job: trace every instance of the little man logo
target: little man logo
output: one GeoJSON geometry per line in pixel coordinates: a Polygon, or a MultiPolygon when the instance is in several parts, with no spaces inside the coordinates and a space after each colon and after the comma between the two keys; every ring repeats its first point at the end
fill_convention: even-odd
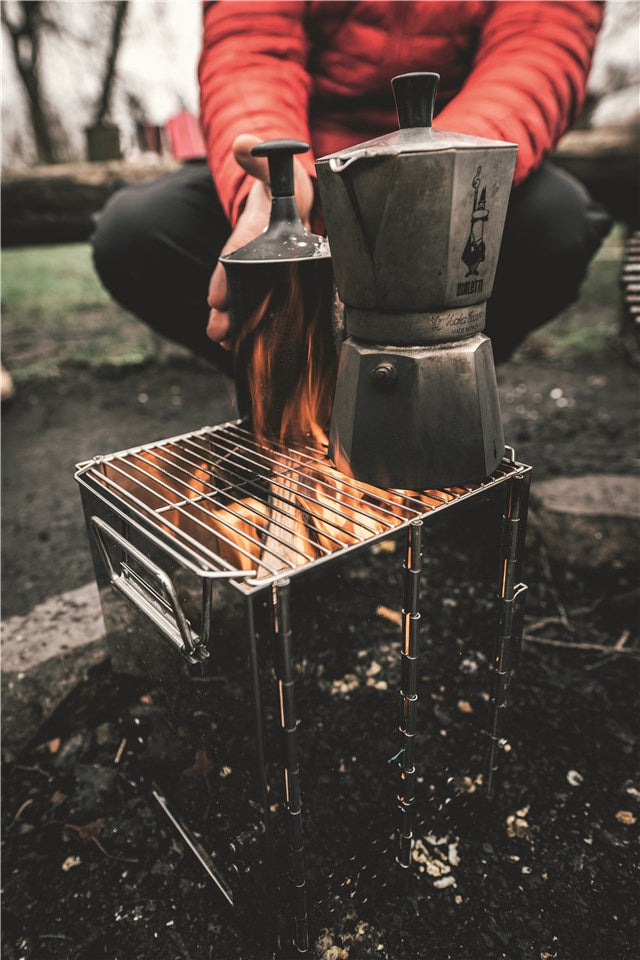
{"type": "MultiPolygon", "coordinates": [[[[483,187],[480,193],[480,177],[482,166],[478,166],[476,174],[472,181],[472,185],[474,189],[474,196],[469,235],[461,257],[468,269],[465,277],[478,276],[478,267],[485,259],[484,225],[490,215],[486,207],[486,187],[483,187]]],[[[458,295],[462,295],[459,288],[467,284],[458,284],[458,295]]],[[[466,292],[476,292],[474,291],[462,291],[466,292]]]]}

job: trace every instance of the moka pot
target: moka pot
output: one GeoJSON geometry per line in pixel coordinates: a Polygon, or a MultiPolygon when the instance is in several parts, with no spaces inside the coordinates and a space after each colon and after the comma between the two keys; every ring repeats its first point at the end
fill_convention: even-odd
{"type": "Polygon", "coordinates": [[[484,334],[486,300],[491,295],[516,157],[516,145],[431,128],[438,78],[433,72],[398,76],[392,81],[400,130],[317,160],[316,169],[338,293],[345,306],[346,339],[341,350],[331,428],[330,453],[340,469],[356,478],[386,488],[425,489],[481,480],[493,471],[505,453],[491,343],[484,334]]]}

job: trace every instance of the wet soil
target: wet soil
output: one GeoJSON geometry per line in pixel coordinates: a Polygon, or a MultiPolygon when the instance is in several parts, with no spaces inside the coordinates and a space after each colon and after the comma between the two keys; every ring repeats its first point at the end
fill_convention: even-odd
{"type": "MultiPolygon", "coordinates": [[[[338,958],[475,958],[605,960],[637,957],[636,865],[640,783],[635,765],[637,670],[632,657],[525,644],[503,733],[508,739],[500,760],[500,788],[492,805],[483,798],[482,779],[492,640],[495,540],[489,503],[434,522],[429,532],[423,594],[425,618],[419,676],[418,785],[413,873],[404,882],[394,861],[398,819],[394,798],[398,787],[399,629],[391,612],[399,607],[401,547],[364,553],[359,561],[299,582],[294,591],[294,619],[313,957],[338,958]],[[483,548],[461,546],[469,536],[483,548]]],[[[181,694],[181,721],[165,710],[161,690],[140,688],[103,667],[66,702],[23,756],[6,759],[4,777],[4,958],[143,959],[267,957],[263,894],[243,871],[260,858],[260,834],[246,797],[249,780],[247,677],[239,623],[225,633],[215,682],[191,702],[181,694]],[[234,916],[153,800],[153,780],[210,848],[224,858],[225,834],[237,838],[238,885],[250,902],[234,916]],[[202,731],[197,750],[179,736],[188,724],[202,731]]],[[[614,622],[571,573],[552,575],[533,549],[529,565],[529,622],[552,618],[541,637],[561,641],[569,636],[560,621],[566,615],[572,638],[611,645],[632,622],[614,622]]],[[[277,729],[277,706],[266,670],[263,683],[269,730],[277,729]]],[[[282,797],[276,787],[271,797],[276,829],[282,829],[282,797]]],[[[278,863],[285,873],[285,844],[280,845],[278,863]]],[[[282,956],[296,955],[285,939],[282,956]]]]}
{"type": "MultiPolygon", "coordinates": [[[[640,782],[635,760],[637,660],[612,650],[616,643],[632,648],[638,627],[636,607],[625,599],[635,584],[621,572],[612,583],[551,564],[532,540],[526,574],[530,584],[527,635],[505,725],[499,792],[491,805],[483,798],[482,779],[492,651],[496,542],[494,501],[461,507],[432,521],[427,532],[419,686],[418,785],[413,872],[403,883],[393,859],[397,840],[399,629],[393,614],[400,606],[402,548],[367,550],[353,561],[294,583],[293,600],[312,942],[309,955],[330,960],[367,958],[455,960],[631,960],[638,955],[637,852],[640,782]]],[[[268,956],[262,896],[243,866],[259,859],[260,833],[247,809],[249,700],[240,615],[234,612],[218,646],[216,677],[196,701],[181,700],[190,725],[208,731],[201,749],[180,737],[184,727],[165,711],[162,693],[102,666],[77,688],[20,756],[4,755],[3,847],[4,943],[5,960],[175,960],[251,960],[268,956]],[[210,850],[238,817],[241,841],[235,852],[239,890],[246,889],[251,909],[233,913],[164,816],[152,792],[154,783],[174,801],[210,850]]],[[[115,380],[76,379],[73,383],[24,388],[5,420],[5,614],[22,612],[47,595],[88,581],[91,572],[81,512],[71,478],[74,461],[220,420],[223,403],[207,369],[183,367],[153,368],[115,380]]],[[[507,435],[538,476],[602,471],[626,473],[636,469],[635,372],[622,363],[568,370],[532,362],[499,371],[507,435]]],[[[268,672],[269,648],[261,627],[266,712],[274,730],[278,706],[268,672]]],[[[283,858],[282,796],[275,785],[271,804],[283,858]]],[[[269,769],[275,784],[277,749],[269,769]]]]}

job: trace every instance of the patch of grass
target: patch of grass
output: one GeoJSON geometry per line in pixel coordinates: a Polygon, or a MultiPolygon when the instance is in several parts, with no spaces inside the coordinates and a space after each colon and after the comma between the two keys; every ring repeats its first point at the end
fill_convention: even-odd
{"type": "Polygon", "coordinates": [[[154,337],[144,325],[114,303],[103,289],[95,273],[88,244],[64,245],[11,249],[2,252],[3,359],[18,382],[58,376],[64,367],[80,366],[95,369],[121,368],[146,362],[154,356],[154,337]]]}
{"type": "MultiPolygon", "coordinates": [[[[17,382],[59,376],[65,368],[83,367],[96,370],[117,370],[150,361],[155,355],[157,340],[143,324],[115,304],[101,286],[93,268],[90,245],[86,244],[63,245],[10,249],[2,253],[3,358],[17,382]]],[[[619,281],[623,239],[620,227],[615,227],[593,263],[578,302],[557,318],[531,335],[518,352],[517,359],[537,356],[569,363],[587,356],[600,355],[611,350],[619,329],[620,304],[619,281]]]]}

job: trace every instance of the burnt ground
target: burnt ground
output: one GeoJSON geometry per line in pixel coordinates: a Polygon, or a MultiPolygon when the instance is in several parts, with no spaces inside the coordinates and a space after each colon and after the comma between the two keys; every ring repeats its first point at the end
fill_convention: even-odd
{"type": "MultiPolygon", "coordinates": [[[[638,633],[635,573],[588,574],[547,557],[532,536],[525,576],[530,585],[525,641],[508,717],[499,794],[490,806],[480,791],[489,680],[496,545],[491,503],[445,512],[428,526],[423,598],[425,618],[419,679],[417,842],[413,876],[403,888],[393,865],[398,739],[398,627],[393,618],[400,604],[400,549],[363,551],[356,561],[296,583],[294,601],[312,945],[309,955],[328,960],[495,960],[634,960],[640,954],[637,924],[637,822],[640,815],[640,778],[636,765],[637,660],[629,654],[638,633]]],[[[249,891],[251,910],[233,917],[150,797],[152,777],[201,829],[203,845],[221,850],[218,833],[244,809],[248,705],[240,624],[232,614],[217,649],[218,676],[186,713],[207,733],[207,753],[194,756],[167,722],[159,689],[143,689],[105,663],[84,678],[20,755],[3,754],[3,960],[251,960],[266,957],[260,897],[249,891]]],[[[43,599],[85,584],[92,576],[84,523],[72,474],[75,461],[225,420],[233,407],[220,379],[205,366],[183,360],[155,363],[154,349],[122,315],[96,314],[94,286],[88,286],[82,309],[63,299],[52,319],[51,294],[60,259],[43,279],[41,253],[28,276],[18,253],[7,278],[19,284],[5,318],[4,359],[19,377],[18,395],[3,415],[3,617],[26,614],[43,599]],[[31,317],[26,311],[40,276],[42,303],[31,317]],[[126,336],[126,364],[117,367],[126,336]]],[[[637,473],[637,372],[617,350],[612,312],[619,267],[610,260],[565,325],[533,338],[517,360],[498,370],[505,432],[521,459],[534,464],[535,476],[637,473]]],[[[236,858],[255,859],[256,824],[249,819],[236,858]]],[[[76,270],[78,250],[64,254],[76,270]]],[[[282,799],[273,793],[276,824],[282,799]]]]}
{"type": "MultiPolygon", "coordinates": [[[[427,625],[420,679],[419,785],[416,871],[405,890],[399,888],[392,858],[397,749],[398,627],[377,605],[397,610],[400,600],[399,551],[367,551],[356,563],[300,583],[294,594],[299,663],[301,725],[314,953],[329,960],[365,958],[618,960],[637,957],[637,826],[640,781],[635,766],[637,668],[632,657],[525,642],[508,728],[511,750],[502,757],[503,783],[494,805],[485,803],[478,788],[487,705],[495,548],[488,505],[438,519],[430,529],[424,596],[427,625]]],[[[4,957],[85,959],[262,958],[263,921],[255,904],[249,920],[234,920],[140,782],[131,731],[141,723],[153,744],[145,763],[171,758],[174,787],[197,823],[207,803],[243,769],[242,722],[228,732],[203,765],[183,750],[157,709],[159,697],[102,667],[72,694],[21,757],[5,756],[3,821],[4,957]],[[124,738],[128,742],[117,765],[113,761],[124,738]]],[[[4,613],[20,613],[48,594],[80,585],[91,575],[82,517],[71,477],[73,460],[221,420],[226,402],[208,370],[192,363],[135,370],[115,379],[84,376],[22,389],[5,419],[4,613]]],[[[580,362],[572,369],[532,357],[499,371],[506,432],[521,458],[535,464],[535,477],[589,472],[630,473],[636,469],[636,372],[612,353],[605,364],[580,362]]],[[[547,562],[534,541],[529,552],[528,625],[551,618],[532,638],[612,646],[623,633],[637,631],[636,610],[624,597],[632,583],[589,578],[547,562]]],[[[242,715],[244,670],[238,627],[227,634],[220,668],[226,683],[217,689],[211,723],[242,715]]]]}

